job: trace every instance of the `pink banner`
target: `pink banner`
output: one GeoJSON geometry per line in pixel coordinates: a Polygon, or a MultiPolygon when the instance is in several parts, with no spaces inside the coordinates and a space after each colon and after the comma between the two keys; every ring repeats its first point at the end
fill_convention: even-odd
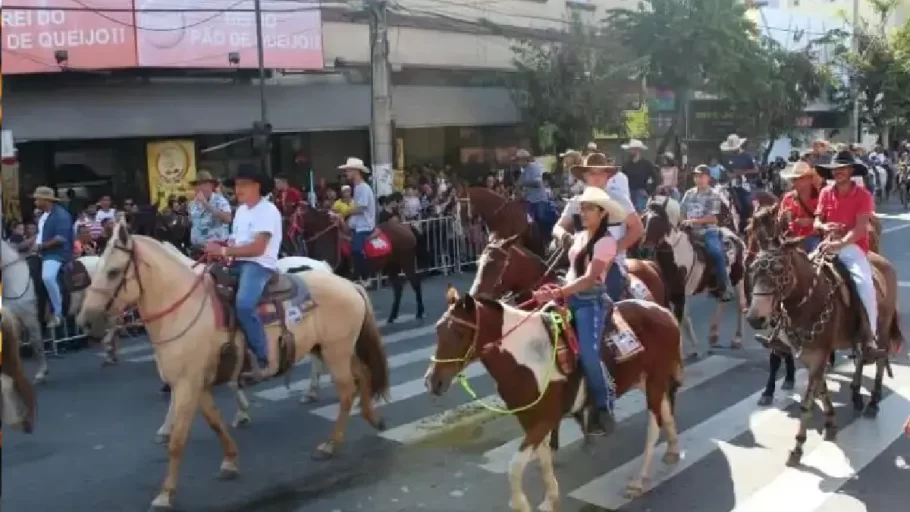
{"type": "MultiPolygon", "coordinates": [[[[171,68],[254,68],[258,66],[256,28],[253,0],[136,0],[137,58],[139,66],[171,68]],[[232,52],[238,62],[230,62],[232,52]],[[155,8],[173,12],[155,12],[155,8]]],[[[287,0],[261,0],[262,13],[264,64],[266,68],[311,70],[323,68],[322,25],[318,2],[287,0]]]]}
{"type": "Polygon", "coordinates": [[[74,70],[110,69],[136,66],[135,34],[132,9],[134,0],[11,0],[7,2],[20,6],[37,8],[33,10],[2,8],[2,74],[58,72],[67,68],[74,70]],[[67,61],[58,63],[56,53],[66,50],[67,61]],[[98,11],[98,9],[111,9],[115,11],[98,11]]]}

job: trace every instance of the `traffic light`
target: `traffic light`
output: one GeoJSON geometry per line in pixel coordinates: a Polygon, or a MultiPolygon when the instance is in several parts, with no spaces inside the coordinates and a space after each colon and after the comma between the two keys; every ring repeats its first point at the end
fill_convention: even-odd
{"type": "Polygon", "coordinates": [[[272,125],[269,123],[264,123],[260,121],[253,122],[252,137],[254,147],[259,150],[267,150],[271,134],[272,134],[272,125]]]}

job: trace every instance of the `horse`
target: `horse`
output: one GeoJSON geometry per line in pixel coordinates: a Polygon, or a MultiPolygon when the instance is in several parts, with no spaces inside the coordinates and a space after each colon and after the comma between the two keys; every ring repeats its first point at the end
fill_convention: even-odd
{"type": "MultiPolygon", "coordinates": [[[[511,506],[514,511],[527,512],[531,509],[522,487],[522,474],[535,453],[540,461],[546,496],[540,510],[558,509],[559,491],[553,465],[552,452],[546,440],[560,423],[562,417],[572,414],[579,422],[589,398],[580,369],[571,351],[566,365],[560,362],[559,353],[567,349],[563,336],[555,340],[551,337],[552,314],[561,314],[538,310],[528,312],[491,299],[467,295],[455,299],[436,325],[437,344],[434,357],[425,375],[425,383],[429,392],[438,397],[448,390],[453,380],[470,363],[479,360],[496,382],[498,392],[511,413],[517,417],[525,436],[510,464],[511,506]]],[[[654,448],[663,427],[669,441],[664,463],[674,464],[679,460],[680,446],[674,416],[676,392],[682,384],[683,368],[679,348],[680,331],[677,321],[669,311],[654,303],[634,299],[615,303],[614,314],[628,325],[644,349],[619,364],[611,351],[604,347],[602,359],[614,378],[617,398],[635,387],[645,392],[649,413],[642,468],[625,489],[629,498],[641,496],[650,471],[654,448]]],[[[568,327],[561,332],[568,333],[572,328],[568,327]]]]}
{"type": "Polygon", "coordinates": [[[8,308],[2,311],[2,366],[0,366],[0,381],[2,381],[2,426],[23,430],[27,433],[31,433],[35,425],[36,401],[36,394],[34,389],[24,373],[24,366],[20,358],[20,336],[24,327],[18,315],[8,308]]]}
{"type": "MultiPolygon", "coordinates": [[[[716,277],[703,249],[697,249],[689,233],[679,228],[679,203],[672,198],[650,199],[644,218],[645,230],[643,246],[647,248],[656,246],[665,241],[672,249],[674,264],[684,273],[685,293],[686,298],[705,293],[716,293],[716,277]]],[[[737,329],[729,347],[737,349],[742,347],[743,316],[742,311],[746,305],[744,281],[745,267],[744,263],[745,246],[735,233],[728,229],[720,228],[726,251],[729,277],[736,290],[740,306],[737,311],[737,329]]],[[[724,303],[719,300],[708,336],[710,348],[718,348],[719,325],[724,309],[724,303]]],[[[696,355],[699,344],[687,309],[684,316],[693,350],[696,355]]]]}
{"type": "MultiPolygon", "coordinates": [[[[422,319],[425,313],[420,276],[417,271],[417,238],[410,226],[392,220],[381,224],[376,228],[385,235],[391,247],[388,255],[366,259],[371,274],[381,272],[387,276],[393,287],[394,299],[387,323],[392,324],[397,320],[403,291],[402,273],[410,283],[415,294],[417,305],[416,319],[422,319]]],[[[327,262],[337,273],[344,263],[351,264],[351,256],[344,253],[345,235],[346,227],[329,213],[309,208],[304,219],[308,234],[306,241],[308,255],[313,258],[327,262]]]]}
{"type": "MultiPolygon", "coordinates": [[[[38,363],[38,368],[34,378],[35,383],[39,384],[45,381],[49,372],[45,351],[37,298],[38,294],[36,284],[32,278],[28,263],[6,240],[0,240],[0,248],[2,259],[2,272],[5,283],[2,292],[4,311],[15,315],[25,330],[34,355],[38,363]]],[[[21,339],[19,335],[15,339],[21,339]]]]}
{"type": "MultiPolygon", "coordinates": [[[[800,248],[801,240],[778,237],[758,237],[760,250],[752,266],[754,287],[746,318],[757,330],[773,324],[780,336],[798,355],[809,371],[809,381],[801,402],[800,424],[794,449],[790,452],[787,463],[793,467],[801,462],[808,424],[812,417],[812,407],[816,397],[821,398],[824,409],[824,438],[832,442],[836,437],[835,413],[825,379],[829,356],[835,350],[857,349],[855,339],[863,333],[866,320],[849,276],[840,269],[840,265],[824,255],[812,258],[800,248]]],[[[868,258],[873,270],[878,302],[878,345],[893,351],[899,350],[903,343],[897,306],[897,275],[892,265],[878,254],[870,252],[868,258]]],[[[890,364],[887,360],[876,361],[876,373],[869,403],[865,405],[861,392],[862,360],[857,358],[851,386],[853,409],[868,418],[876,418],[882,396],[883,375],[890,364]]],[[[776,208],[766,208],[756,214],[755,223],[770,225],[778,222],[776,208]]],[[[772,228],[769,232],[781,232],[772,228]]]]}
{"type": "MultiPolygon", "coordinates": [[[[196,273],[154,238],[131,234],[123,224],[118,224],[96,271],[76,322],[90,333],[132,304],[137,305],[154,351],[159,374],[172,388],[166,424],[171,424],[168,472],[160,490],[151,503],[151,510],[172,510],[182,456],[192,421],[198,409],[221,441],[223,456],[219,474],[227,479],[238,476],[238,450],[213,399],[213,385],[239,381],[242,368],[249,362],[244,336],[236,330],[231,307],[222,296],[224,284],[216,273],[196,273]]],[[[323,359],[329,369],[340,398],[339,413],[329,439],[317,445],[312,457],[320,461],[333,457],[342,444],[355,393],[359,391],[361,414],[375,429],[385,429],[384,420],[376,413],[373,400],[387,398],[389,389],[388,363],[369,297],[363,288],[329,272],[303,272],[280,274],[276,285],[270,285],[263,297],[263,303],[271,302],[279,314],[266,324],[271,372],[278,375],[288,372],[317,345],[321,347],[323,359]],[[291,281],[296,292],[286,295],[280,292],[291,281]]]]}
{"type": "Polygon", "coordinates": [[[531,219],[524,201],[516,200],[511,200],[485,187],[475,187],[464,188],[464,196],[457,198],[460,202],[467,202],[467,217],[472,219],[476,213],[488,229],[490,238],[506,239],[515,236],[520,236],[522,244],[539,256],[544,257],[550,233],[542,233],[539,226],[531,219]]]}

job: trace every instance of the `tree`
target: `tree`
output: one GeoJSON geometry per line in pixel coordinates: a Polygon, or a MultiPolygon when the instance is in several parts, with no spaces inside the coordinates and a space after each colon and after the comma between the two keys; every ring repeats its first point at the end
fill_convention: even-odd
{"type": "Polygon", "coordinates": [[[636,9],[617,8],[609,10],[606,22],[610,30],[635,56],[646,60],[645,74],[649,85],[674,91],[677,105],[677,114],[659,146],[659,151],[663,150],[684,124],[685,103],[694,91],[712,92],[724,96],[753,81],[751,77],[741,72],[757,53],[756,30],[755,24],[745,16],[749,7],[739,0],[643,0],[636,9]]]}
{"type": "Polygon", "coordinates": [[[570,147],[579,148],[589,141],[596,130],[604,131],[616,129],[620,125],[622,104],[621,96],[610,92],[623,90],[630,74],[636,74],[637,70],[626,65],[619,47],[597,31],[595,27],[584,24],[577,16],[567,22],[567,28],[558,40],[550,41],[529,38],[516,40],[513,45],[515,72],[509,76],[509,87],[515,103],[520,109],[523,120],[536,136],[537,149],[543,152],[560,151],[570,147]]]}

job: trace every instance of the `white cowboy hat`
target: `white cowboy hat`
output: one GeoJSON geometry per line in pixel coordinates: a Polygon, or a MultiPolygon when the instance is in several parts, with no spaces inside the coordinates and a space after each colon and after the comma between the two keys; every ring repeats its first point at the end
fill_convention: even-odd
{"type": "Polygon", "coordinates": [[[790,181],[809,176],[817,176],[818,174],[814,168],[811,165],[804,161],[797,161],[789,164],[785,169],[781,170],[779,175],[782,179],[790,181]]]}
{"type": "Polygon", "coordinates": [[[730,134],[726,139],[720,146],[721,151],[726,151],[724,152],[733,151],[739,149],[748,140],[745,138],[741,138],[736,134],[730,134]]]}
{"type": "Polygon", "coordinates": [[[516,153],[514,157],[514,160],[518,160],[527,159],[529,160],[533,158],[530,152],[524,149],[519,149],[516,153]]]}
{"type": "Polygon", "coordinates": [[[371,174],[371,170],[364,163],[361,159],[353,157],[349,157],[345,164],[338,166],[338,170],[342,170],[355,169],[367,174],[371,174]]]}
{"type": "Polygon", "coordinates": [[[602,189],[598,187],[586,187],[583,192],[578,198],[579,205],[587,203],[596,205],[602,208],[607,214],[610,222],[620,222],[624,221],[627,215],[626,211],[620,203],[614,200],[602,189]]]}
{"type": "Polygon", "coordinates": [[[596,143],[594,142],[589,142],[586,147],[587,150],[596,151],[598,148],[596,143]]]}
{"type": "Polygon", "coordinates": [[[648,148],[641,140],[635,139],[630,139],[629,144],[621,144],[621,148],[626,151],[631,150],[647,150],[648,148]]]}

